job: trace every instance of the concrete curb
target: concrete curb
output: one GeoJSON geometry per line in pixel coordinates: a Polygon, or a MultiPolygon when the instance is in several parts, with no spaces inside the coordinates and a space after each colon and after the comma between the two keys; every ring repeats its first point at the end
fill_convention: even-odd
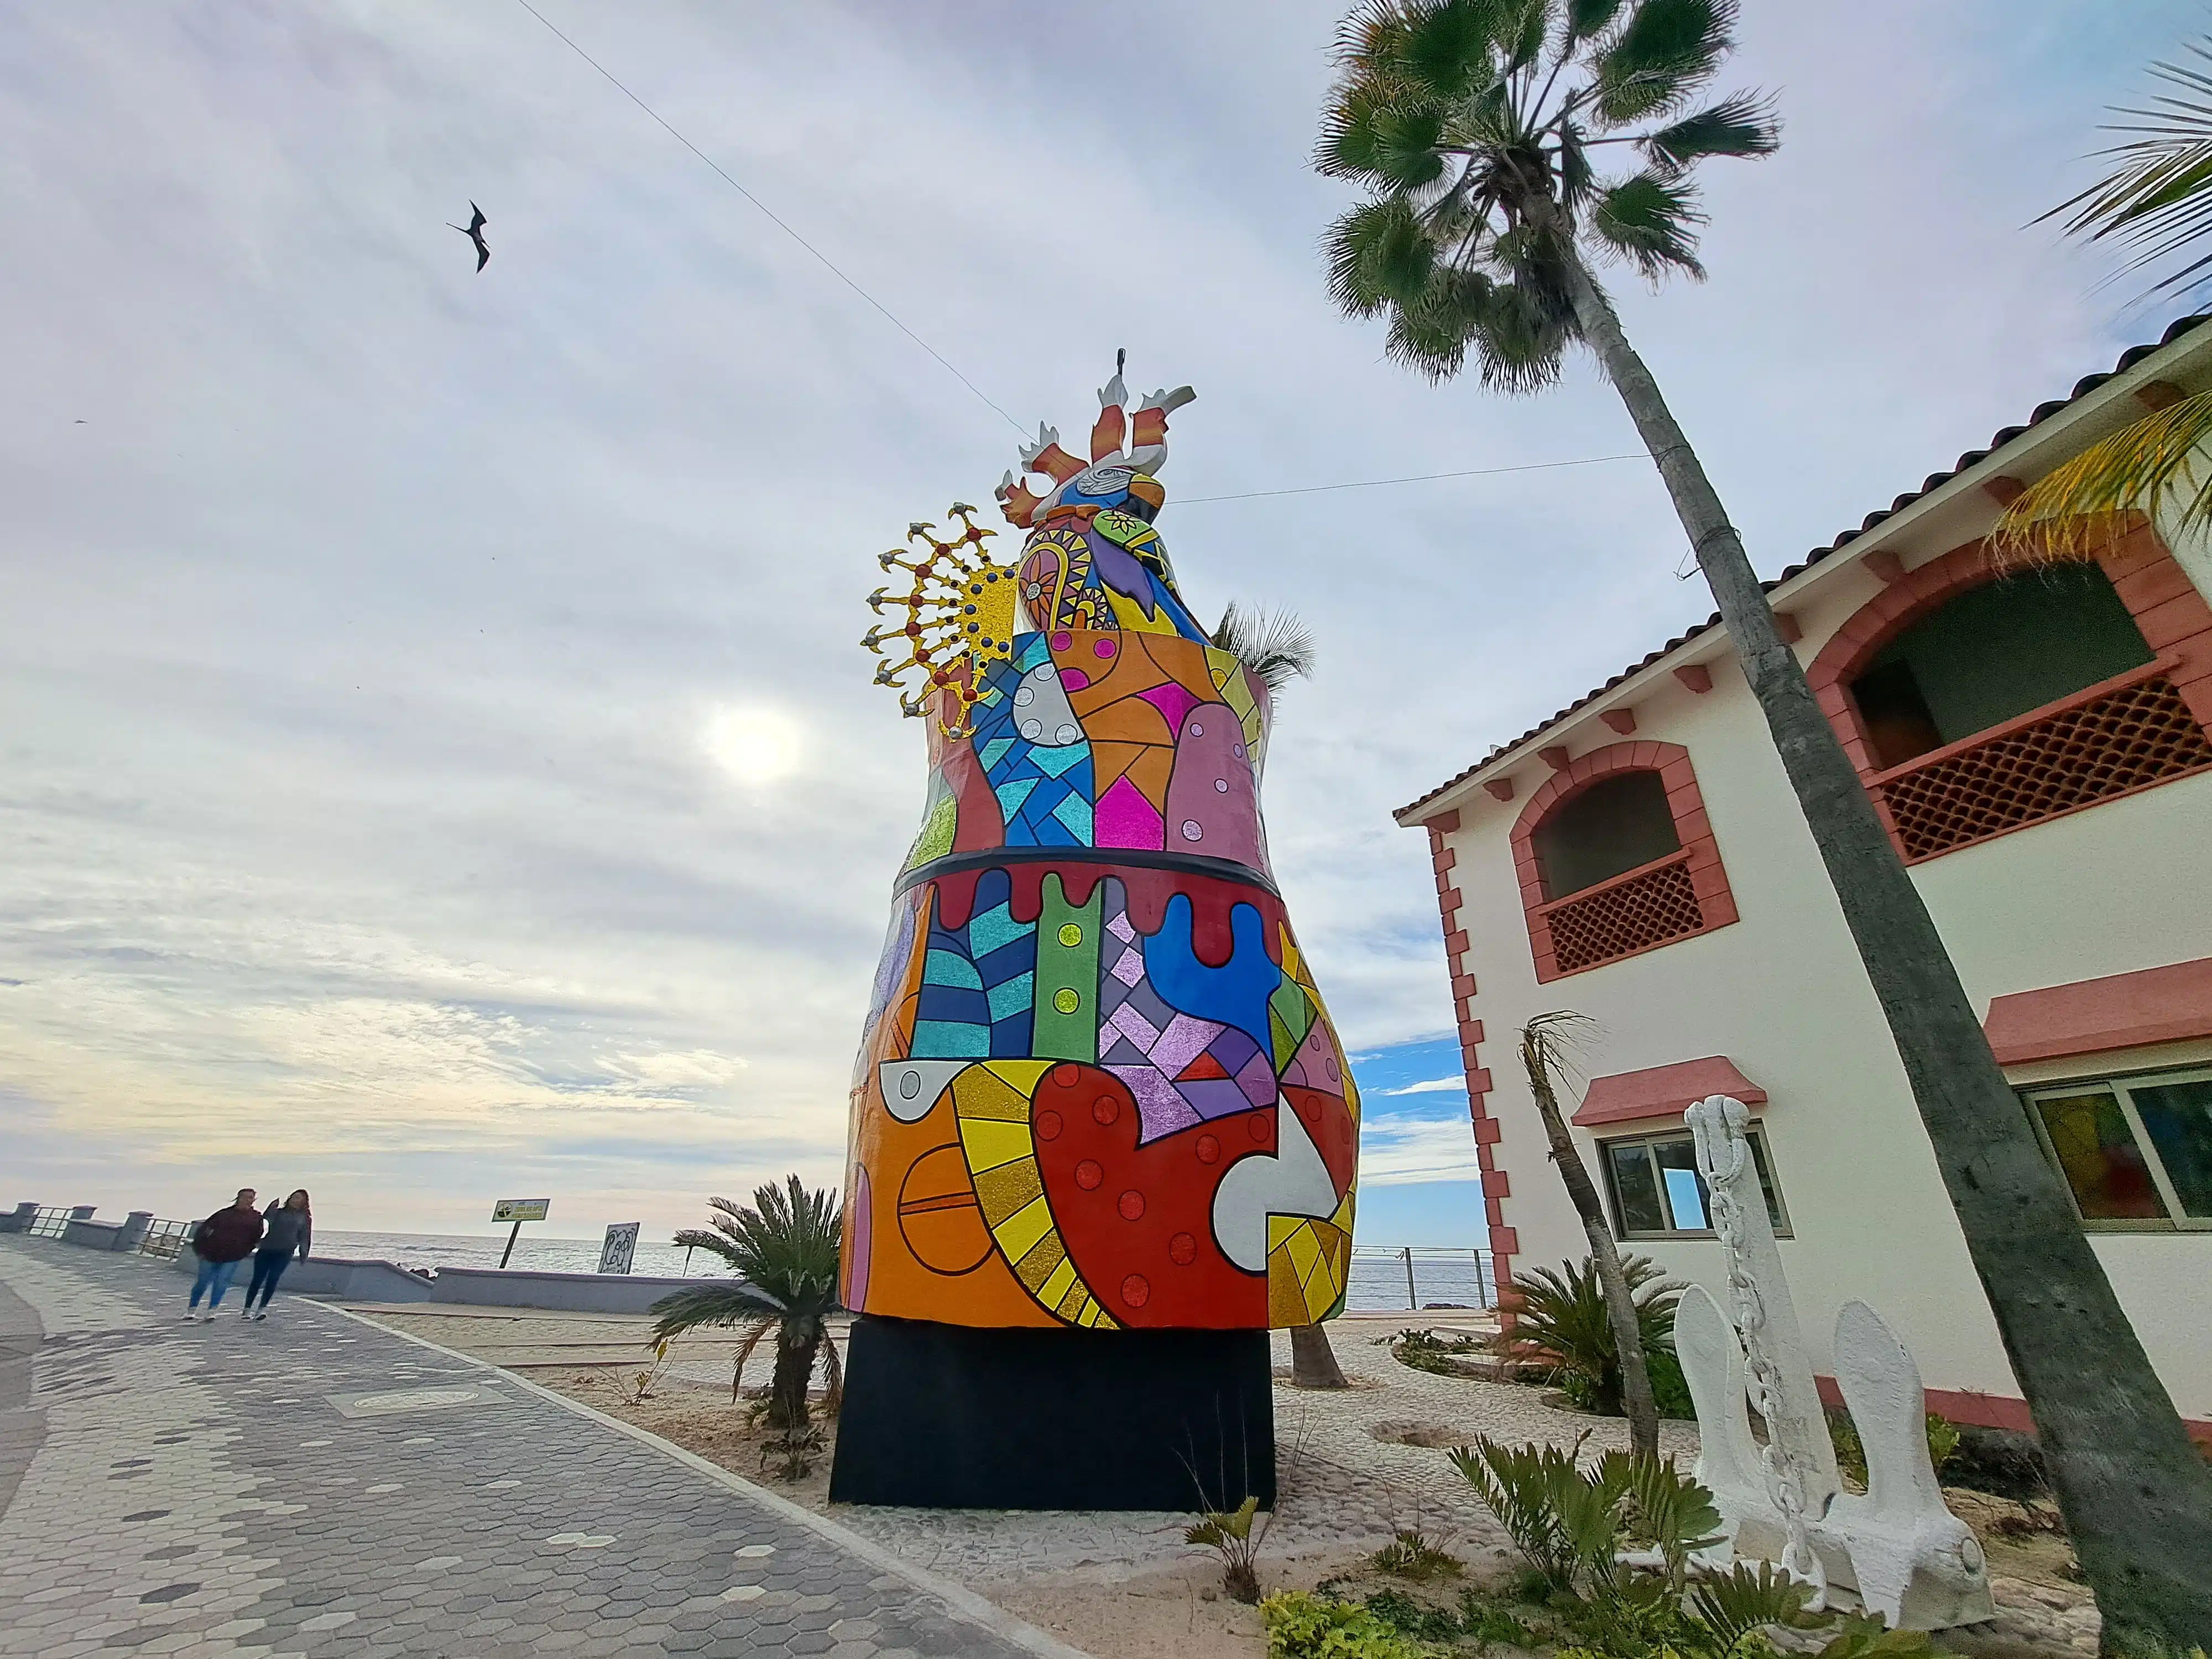
{"type": "Polygon", "coordinates": [[[501,1378],[642,1443],[758,1504],[783,1520],[805,1528],[885,1573],[903,1580],[995,1635],[1043,1659],[1093,1659],[1089,1655],[1010,1613],[974,1591],[907,1561],[878,1544],[649,1431],[574,1400],[513,1371],[331,1303],[317,1301],[315,1305],[453,1360],[497,1374],[501,1378]]]}

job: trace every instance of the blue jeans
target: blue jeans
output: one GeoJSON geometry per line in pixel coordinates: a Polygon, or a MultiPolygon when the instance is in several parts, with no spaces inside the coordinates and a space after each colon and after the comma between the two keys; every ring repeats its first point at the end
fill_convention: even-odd
{"type": "Polygon", "coordinates": [[[204,1292],[208,1294],[210,1312],[217,1308],[231,1284],[238,1266],[238,1261],[212,1262],[203,1260],[200,1263],[191,1294],[189,1307],[197,1310],[204,1292]]]}
{"type": "Polygon", "coordinates": [[[292,1251],[262,1251],[257,1252],[245,1304],[246,1310],[252,1311],[258,1293],[264,1309],[292,1259],[292,1251]]]}

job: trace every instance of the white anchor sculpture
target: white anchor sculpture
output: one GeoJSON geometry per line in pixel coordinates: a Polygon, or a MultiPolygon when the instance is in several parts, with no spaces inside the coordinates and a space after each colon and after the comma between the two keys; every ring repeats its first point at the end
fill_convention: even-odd
{"type": "Polygon", "coordinates": [[[1701,1450],[1696,1477],[1712,1492],[1724,1522],[1725,1539],[1709,1553],[1715,1566],[1735,1557],[1773,1559],[1814,1589],[1815,1607],[1843,1590],[1896,1628],[1934,1630],[1992,1619],[1995,1612],[1983,1555],[1972,1532],[1945,1506],[1927,1447],[1922,1378],[1910,1352],[1869,1306],[1851,1301],[1838,1313],[1834,1346],[1837,1380],[1867,1455],[1868,1492],[1844,1492],[1747,1138],[1749,1111],[1741,1101],[1717,1095],[1693,1104],[1686,1112],[1723,1253],[1733,1318],[1700,1286],[1686,1291],[1676,1310],[1675,1344],[1699,1424],[1701,1450]],[[1747,1407],[1756,1407],[1769,1431],[1763,1448],[1752,1435],[1747,1407]]]}

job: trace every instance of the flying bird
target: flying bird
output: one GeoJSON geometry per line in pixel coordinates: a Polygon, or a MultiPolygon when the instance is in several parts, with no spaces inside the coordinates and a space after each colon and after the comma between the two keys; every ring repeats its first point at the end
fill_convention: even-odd
{"type": "Polygon", "coordinates": [[[449,227],[469,236],[475,246],[477,254],[477,270],[480,273],[490,257],[489,248],[482,233],[487,221],[480,208],[471,201],[472,221],[466,228],[447,222],[449,227]]]}

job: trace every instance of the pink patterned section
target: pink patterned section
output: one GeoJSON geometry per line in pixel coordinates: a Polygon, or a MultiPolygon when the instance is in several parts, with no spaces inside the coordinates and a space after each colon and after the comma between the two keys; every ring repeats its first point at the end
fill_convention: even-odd
{"type": "Polygon", "coordinates": [[[1186,714],[1200,700],[1181,684],[1170,680],[1139,694],[1144,700],[1152,703],[1162,712],[1170,730],[1179,726],[1186,714]]]}
{"type": "Polygon", "coordinates": [[[1165,844],[1173,849],[1231,860],[1264,871],[1267,856],[1259,834],[1260,815],[1255,781],[1240,723],[1225,704],[1194,702],[1178,723],[1176,755],[1166,794],[1165,844]]]}
{"type": "Polygon", "coordinates": [[[852,1256],[848,1264],[848,1306],[853,1312],[865,1310],[872,1255],[872,1219],[871,1189],[866,1166],[855,1164],[850,1206],[853,1219],[851,1230],[852,1256]]]}
{"type": "Polygon", "coordinates": [[[1159,814],[1126,775],[1115,780],[1097,803],[1094,817],[1094,844],[1100,848],[1125,848],[1158,850],[1163,848],[1163,821],[1159,814]]]}
{"type": "Polygon", "coordinates": [[[1345,1095],[1342,1064],[1325,1021],[1316,1019],[1282,1078],[1285,1085],[1315,1089],[1342,1098],[1345,1095]]]}

